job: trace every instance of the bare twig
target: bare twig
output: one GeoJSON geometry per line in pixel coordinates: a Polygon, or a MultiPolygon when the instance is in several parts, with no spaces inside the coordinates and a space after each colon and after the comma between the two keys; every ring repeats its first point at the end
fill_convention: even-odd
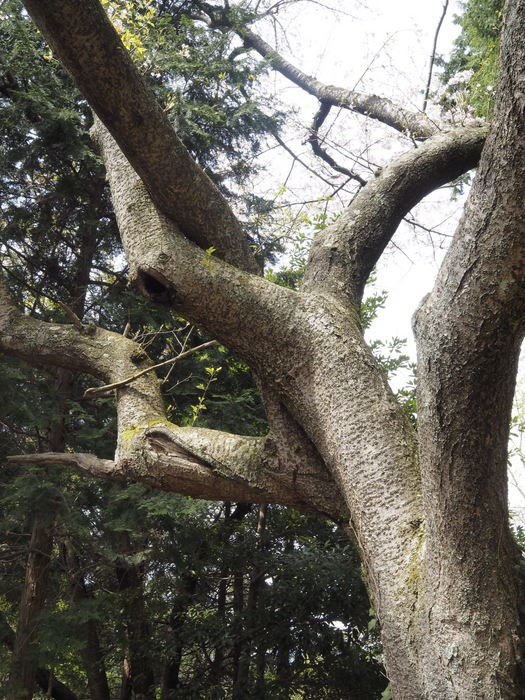
{"type": "Polygon", "coordinates": [[[423,102],[422,113],[426,112],[427,105],[429,96],[434,64],[438,39],[441,28],[448,9],[449,0],[445,0],[443,6],[443,10],[436,28],[430,60],[429,70],[423,102]]]}
{"type": "Polygon", "coordinates": [[[94,476],[105,476],[117,480],[120,474],[118,469],[113,461],[105,459],[100,459],[93,455],[88,453],[48,452],[50,453],[42,453],[6,456],[7,462],[13,464],[57,465],[72,466],[87,472],[94,476]]]}
{"type": "Polygon", "coordinates": [[[84,398],[94,398],[106,395],[113,390],[129,384],[143,376],[147,373],[157,369],[174,363],[196,352],[201,351],[209,347],[218,345],[217,341],[213,340],[200,345],[181,353],[175,357],[162,362],[147,368],[123,380],[110,384],[98,387],[88,388],[84,394],[84,398]]]}
{"type": "Polygon", "coordinates": [[[301,159],[278,135],[274,135],[274,137],[282,148],[296,161],[301,165],[307,170],[318,178],[326,184],[333,186],[333,183],[326,178],[325,178],[317,172],[301,159]]]}
{"type": "Polygon", "coordinates": [[[63,310],[70,319],[74,325],[77,329],[83,331],[84,327],[81,320],[69,305],[61,301],[57,301],[58,304],[63,310]]]}
{"type": "Polygon", "coordinates": [[[311,146],[314,154],[323,160],[334,170],[350,178],[356,180],[362,187],[367,183],[361,176],[350,170],[338,164],[320,144],[318,130],[321,127],[329,113],[332,105],[330,103],[322,101],[318,111],[314,117],[309,136],[307,140],[311,146]]]}

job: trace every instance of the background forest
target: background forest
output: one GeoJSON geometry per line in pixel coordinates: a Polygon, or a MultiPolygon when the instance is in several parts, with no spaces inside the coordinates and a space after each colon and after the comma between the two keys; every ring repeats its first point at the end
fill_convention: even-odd
{"type": "MultiPolygon", "coordinates": [[[[110,484],[58,467],[21,468],[2,462],[0,505],[0,695],[9,681],[35,676],[39,692],[56,698],[102,700],[136,698],[379,698],[386,686],[374,616],[361,580],[358,559],[340,525],[276,506],[206,502],[151,490],[135,483],[110,484]]],[[[154,309],[126,288],[126,273],[102,164],[87,133],[92,119],[89,108],[55,60],[16,0],[0,3],[0,250],[2,267],[24,312],[39,319],[70,323],[75,317],[137,339],[155,362],[161,362],[209,341],[200,331],[164,308],[154,309]]],[[[251,194],[254,155],[266,144],[284,143],[281,133],[287,114],[256,86],[256,78],[270,71],[269,65],[240,50],[234,35],[198,22],[200,3],[189,0],[105,2],[132,54],[165,107],[189,151],[252,225],[251,238],[261,260],[273,264],[284,243],[270,232],[278,214],[273,201],[251,194]]],[[[116,435],[113,398],[83,399],[92,379],[1,357],[0,457],[27,452],[93,452],[111,459],[116,435]]],[[[247,367],[219,345],[195,352],[160,370],[170,419],[179,424],[216,428],[251,435],[263,435],[266,427],[263,409],[247,367]]],[[[468,4],[452,60],[441,63],[447,90],[441,107],[448,109],[467,93],[470,107],[484,116],[491,111],[490,90],[496,65],[501,1],[477,0],[468,4]]],[[[304,263],[299,239],[286,267],[269,273],[274,281],[295,287],[304,263]]],[[[397,340],[391,347],[375,344],[388,373],[408,364],[397,340]]],[[[368,324],[383,298],[377,295],[364,302],[363,319],[368,324]]],[[[402,390],[408,414],[414,419],[413,390],[402,390]]],[[[305,229],[324,226],[325,213],[304,222],[305,229]]],[[[243,22],[254,20],[247,10],[243,22]]]]}

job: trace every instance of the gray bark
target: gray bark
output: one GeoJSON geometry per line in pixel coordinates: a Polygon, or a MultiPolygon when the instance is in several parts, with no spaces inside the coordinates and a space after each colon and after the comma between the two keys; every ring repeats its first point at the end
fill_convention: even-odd
{"type": "Polygon", "coordinates": [[[490,697],[513,697],[523,680],[516,676],[516,667],[521,662],[519,606],[520,598],[515,573],[518,560],[508,528],[507,497],[507,448],[512,400],[524,319],[525,233],[523,206],[525,199],[525,144],[523,91],[525,52],[519,27],[524,28],[525,4],[510,3],[502,53],[502,72],[494,121],[465,211],[432,292],[415,317],[419,359],[419,413],[421,462],[425,475],[423,493],[427,513],[427,551],[422,571],[429,591],[424,604],[433,645],[425,651],[429,664],[441,662],[447,673],[430,680],[435,696],[490,697]],[[500,696],[493,687],[497,676],[500,696]]]}
{"type": "MultiPolygon", "coordinates": [[[[358,312],[363,283],[407,209],[437,185],[475,165],[486,132],[479,128],[431,137],[428,143],[396,160],[365,187],[336,224],[322,233],[314,244],[303,289],[295,293],[257,277],[227,205],[187,161],[94,0],[27,0],[26,5],[115,139],[98,123],[94,129],[108,173],[116,215],[135,287],[154,303],[164,303],[203,327],[252,366],[269,393],[270,436],[261,441],[205,431],[185,430],[166,423],[156,378],[149,374],[116,391],[119,437],[114,464],[81,454],[64,457],[80,466],[174,490],[228,500],[280,502],[348,519],[362,557],[370,592],[381,624],[386,663],[395,698],[517,698],[522,696],[520,603],[514,551],[508,530],[505,481],[506,443],[519,344],[523,336],[525,236],[524,48],[525,0],[509,1],[496,112],[467,209],[434,288],[415,319],[419,350],[419,417],[417,434],[406,420],[363,338],[358,312]],[[207,201],[214,203],[209,225],[202,216],[207,201]],[[188,191],[187,174],[195,175],[195,190],[188,191]],[[285,426],[292,426],[293,445],[285,426]],[[205,251],[212,244],[220,254],[205,251]]],[[[45,324],[20,316],[4,291],[0,297],[1,351],[90,373],[107,382],[124,379],[149,362],[130,340],[103,331],[45,324]]]]}

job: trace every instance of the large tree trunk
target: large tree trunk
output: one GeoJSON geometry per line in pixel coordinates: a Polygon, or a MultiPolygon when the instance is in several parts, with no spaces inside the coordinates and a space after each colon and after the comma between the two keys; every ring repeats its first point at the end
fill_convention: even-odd
{"type": "Polygon", "coordinates": [[[523,210],[525,199],[525,144],[523,82],[525,78],[525,49],[523,38],[525,3],[509,3],[502,49],[501,81],[494,120],[462,221],[449,250],[433,290],[418,311],[416,321],[419,362],[418,404],[422,483],[426,517],[425,551],[421,569],[423,594],[417,603],[422,615],[419,659],[428,696],[444,697],[521,697],[524,687],[521,612],[523,604],[516,575],[521,561],[509,531],[507,497],[507,450],[513,393],[524,320],[525,228],[523,210]]]}
{"type": "MultiPolygon", "coordinates": [[[[525,0],[509,0],[502,49],[502,70],[493,123],[464,220],[456,234],[433,291],[417,314],[419,415],[417,430],[409,424],[363,338],[358,311],[364,284],[404,214],[426,194],[476,164],[488,129],[476,125],[436,134],[377,173],[335,223],[316,236],[301,292],[278,287],[258,277],[241,230],[218,192],[190,160],[138,74],[95,0],[26,0],[26,4],[112,135],[99,123],[94,131],[107,167],[116,215],[135,287],[153,303],[163,303],[201,325],[253,367],[268,396],[269,437],[260,441],[174,426],[166,422],[157,382],[147,375],[116,390],[119,433],[115,464],[86,455],[66,455],[62,461],[114,478],[133,478],[168,489],[226,500],[285,503],[348,521],[361,555],[370,594],[380,621],[386,666],[396,698],[522,698],[520,605],[515,554],[508,527],[505,482],[506,444],[517,359],[525,317],[525,100],[525,0]]],[[[94,374],[109,383],[131,377],[137,346],[106,331],[41,324],[21,317],[0,288],[0,345],[5,352],[94,374]]],[[[418,119],[420,137],[435,133],[418,119]]],[[[241,580],[237,580],[237,613],[241,612],[241,580]]],[[[405,111],[395,123],[408,123],[405,111]]],[[[42,455],[43,463],[57,456],[42,455]]]]}

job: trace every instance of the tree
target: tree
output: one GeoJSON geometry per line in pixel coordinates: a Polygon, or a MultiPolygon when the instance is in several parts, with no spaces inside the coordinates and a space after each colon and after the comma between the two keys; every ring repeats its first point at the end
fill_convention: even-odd
{"type": "MultiPolygon", "coordinates": [[[[35,684],[54,698],[88,696],[93,700],[147,696],[246,695],[307,693],[344,694],[347,687],[375,698],[385,685],[374,630],[367,630],[369,607],[351,548],[335,525],[279,507],[261,506],[256,546],[251,506],[197,502],[172,494],[153,493],[137,484],[108,484],[56,468],[20,470],[2,465],[0,591],[4,656],[0,663],[0,693],[21,698],[32,697],[35,684]]],[[[72,312],[118,330],[125,327],[156,362],[199,341],[199,332],[164,308],[140,304],[122,289],[116,254],[118,246],[101,169],[82,124],[88,112],[64,71],[57,71],[48,50],[16,0],[9,0],[0,25],[3,54],[0,153],[3,220],[1,234],[3,264],[26,314],[53,322],[72,312]]],[[[144,38],[155,49],[169,31],[177,30],[164,50],[162,82],[156,72],[155,89],[162,94],[165,81],[173,79],[171,60],[185,77],[186,104],[176,112],[180,134],[181,114],[192,117],[183,137],[195,156],[206,167],[219,159],[230,184],[243,182],[242,161],[273,118],[257,118],[258,107],[241,105],[249,96],[249,87],[237,94],[244,71],[221,58],[229,43],[224,36],[198,31],[180,15],[167,28],[162,15],[144,38]],[[223,114],[230,127],[212,131],[223,114]],[[208,150],[202,136],[213,133],[213,151],[208,150]]],[[[6,454],[47,449],[73,452],[89,450],[96,440],[98,455],[111,456],[115,429],[110,398],[88,403],[80,399],[88,377],[74,377],[68,370],[37,367],[29,373],[16,358],[3,362],[2,449],[6,454]]],[[[251,435],[265,434],[264,414],[246,366],[225,350],[209,347],[179,358],[176,364],[162,367],[164,397],[168,397],[167,415],[178,424],[238,430],[251,435]]],[[[137,50],[141,37],[135,33],[124,37],[137,50]]],[[[247,60],[251,75],[258,72],[252,60],[247,60]]]]}
{"type": "Polygon", "coordinates": [[[132,339],[76,319],[71,325],[50,323],[21,314],[3,285],[0,300],[1,350],[8,355],[95,376],[116,391],[118,434],[114,461],[85,453],[44,453],[13,457],[12,462],[69,465],[111,479],[131,479],[160,488],[205,498],[289,505],[345,522],[361,554],[370,594],[380,623],[386,666],[394,695],[401,698],[522,697],[522,601],[517,550],[509,531],[506,496],[506,462],[511,406],[524,318],[524,192],[525,138],[523,105],[525,1],[508,1],[501,39],[500,70],[491,125],[472,123],[451,130],[384,98],[324,85],[285,60],[249,28],[255,14],[240,5],[195,2],[195,16],[220,32],[237,31],[245,48],[259,52],[280,72],[319,100],[318,129],[332,105],[351,110],[409,135],[414,145],[367,181],[337,220],[316,235],[299,292],[263,280],[242,226],[218,189],[183,146],[96,0],[26,0],[25,6],[97,115],[92,131],[105,164],[116,218],[135,289],[153,304],[167,306],[202,327],[252,367],[265,402],[269,431],[264,439],[176,425],[167,421],[157,379],[151,371],[124,384],[151,363],[132,339]],[[430,295],[422,301],[413,319],[418,348],[417,427],[408,421],[364,339],[359,310],[365,283],[403,216],[426,194],[479,165],[461,221],[430,295]]]}

